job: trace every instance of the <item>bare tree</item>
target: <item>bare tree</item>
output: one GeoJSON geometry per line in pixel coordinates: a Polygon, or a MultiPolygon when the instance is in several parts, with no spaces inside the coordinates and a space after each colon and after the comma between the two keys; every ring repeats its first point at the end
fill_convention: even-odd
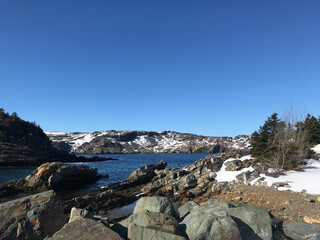
{"type": "Polygon", "coordinates": [[[302,116],[297,113],[291,105],[289,109],[283,115],[283,121],[281,121],[278,128],[275,133],[274,137],[271,144],[273,151],[272,157],[271,161],[274,166],[281,169],[289,169],[293,168],[298,167],[300,162],[303,160],[307,153],[308,149],[308,132],[298,127],[298,123],[302,120],[302,116]]]}

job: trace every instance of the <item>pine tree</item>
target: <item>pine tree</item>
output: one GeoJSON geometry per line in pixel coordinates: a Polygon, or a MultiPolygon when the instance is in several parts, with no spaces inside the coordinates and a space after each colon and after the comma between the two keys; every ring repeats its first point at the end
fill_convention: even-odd
{"type": "Polygon", "coordinates": [[[263,126],[261,126],[258,132],[256,131],[252,134],[251,143],[252,146],[251,153],[252,156],[257,157],[261,159],[266,159],[270,158],[273,150],[272,142],[273,142],[275,135],[275,134],[278,129],[283,123],[278,117],[278,113],[273,113],[265,122],[263,126]]]}

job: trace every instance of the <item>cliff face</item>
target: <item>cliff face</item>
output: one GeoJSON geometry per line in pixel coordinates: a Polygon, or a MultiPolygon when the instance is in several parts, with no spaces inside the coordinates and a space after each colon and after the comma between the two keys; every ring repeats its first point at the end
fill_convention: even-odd
{"type": "Polygon", "coordinates": [[[45,132],[53,144],[58,149],[79,154],[98,154],[121,153],[206,153],[227,152],[231,150],[237,150],[247,152],[249,151],[249,143],[250,137],[243,135],[234,138],[228,137],[210,137],[191,134],[168,131],[157,132],[143,131],[116,131],[113,130],[109,131],[86,133],[76,132],[72,133],[60,132],[45,132]]]}

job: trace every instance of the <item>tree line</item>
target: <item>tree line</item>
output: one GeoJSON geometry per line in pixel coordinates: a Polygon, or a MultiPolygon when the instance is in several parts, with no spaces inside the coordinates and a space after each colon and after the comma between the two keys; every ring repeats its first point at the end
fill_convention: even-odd
{"type": "Polygon", "coordinates": [[[272,114],[259,129],[260,130],[254,132],[251,137],[251,155],[258,158],[262,162],[271,167],[288,170],[289,169],[298,169],[304,159],[312,156],[313,152],[309,149],[317,144],[320,144],[320,117],[317,118],[309,114],[302,120],[298,120],[297,114],[296,114],[291,110],[280,119],[277,113],[272,114]]]}

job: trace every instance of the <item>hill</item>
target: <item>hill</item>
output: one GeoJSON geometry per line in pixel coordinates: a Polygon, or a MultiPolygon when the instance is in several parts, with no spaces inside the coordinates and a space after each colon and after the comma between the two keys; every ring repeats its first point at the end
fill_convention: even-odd
{"type": "Polygon", "coordinates": [[[91,132],[45,132],[57,149],[75,153],[78,154],[97,154],[142,153],[210,153],[227,152],[233,150],[245,152],[249,152],[249,146],[250,136],[242,135],[233,138],[231,137],[211,137],[185,133],[181,133],[170,131],[163,131],[159,132],[151,131],[121,131],[109,130],[111,131],[91,132]]]}

